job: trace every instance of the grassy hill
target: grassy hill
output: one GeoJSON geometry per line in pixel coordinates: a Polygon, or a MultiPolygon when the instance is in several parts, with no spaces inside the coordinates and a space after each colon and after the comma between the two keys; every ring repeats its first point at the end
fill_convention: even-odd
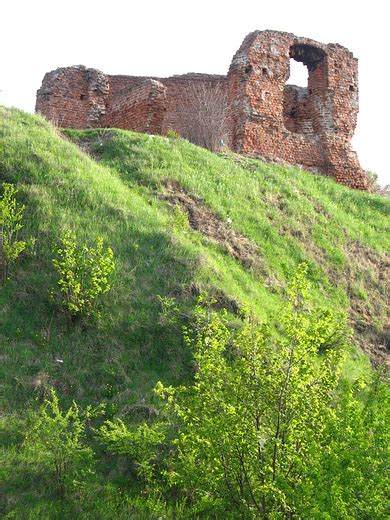
{"type": "MultiPolygon", "coordinates": [[[[264,163],[230,153],[218,156],[182,140],[138,134],[121,130],[57,131],[40,117],[0,107],[0,180],[17,185],[20,199],[26,206],[23,235],[36,237],[34,249],[21,258],[10,280],[0,289],[1,403],[4,442],[10,446],[18,440],[18,420],[46,394],[48,387],[54,387],[63,402],[94,403],[107,402],[111,414],[121,414],[128,405],[153,402],[151,391],[158,379],[174,385],[192,377],[192,358],[182,339],[182,326],[189,323],[196,296],[206,291],[213,299],[214,308],[227,308],[233,318],[242,306],[248,306],[261,321],[274,316],[285,299],[288,282],[300,262],[307,261],[313,301],[348,314],[353,333],[345,375],[352,379],[370,367],[369,361],[384,362],[389,338],[389,319],[387,312],[390,257],[390,199],[342,187],[330,179],[294,168],[264,163]],[[51,253],[65,228],[73,228],[81,242],[91,242],[99,235],[113,248],[117,266],[113,289],[106,297],[100,321],[92,328],[80,322],[72,324],[54,307],[48,295],[55,282],[51,253]]],[[[18,498],[10,488],[3,506],[5,512],[18,498]]]]}

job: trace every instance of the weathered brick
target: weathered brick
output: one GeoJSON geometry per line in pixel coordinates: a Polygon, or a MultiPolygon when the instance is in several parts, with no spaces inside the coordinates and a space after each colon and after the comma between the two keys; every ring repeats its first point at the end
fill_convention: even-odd
{"type": "Polygon", "coordinates": [[[46,74],[37,96],[36,110],[61,127],[85,128],[98,127],[117,127],[155,134],[165,134],[170,128],[186,136],[193,120],[193,92],[198,88],[213,90],[217,86],[227,94],[229,110],[225,144],[237,152],[262,157],[268,160],[301,165],[334,177],[339,182],[354,188],[367,189],[366,175],[351,147],[351,141],[356,125],[358,109],[358,92],[357,61],[347,49],[337,44],[324,44],[288,33],[272,31],[255,31],[246,37],[233,59],[227,75],[188,74],[166,78],[155,78],[106,75],[99,71],[81,66],[62,68],[46,74]],[[308,87],[304,88],[287,85],[291,58],[304,63],[308,69],[308,87]]]}

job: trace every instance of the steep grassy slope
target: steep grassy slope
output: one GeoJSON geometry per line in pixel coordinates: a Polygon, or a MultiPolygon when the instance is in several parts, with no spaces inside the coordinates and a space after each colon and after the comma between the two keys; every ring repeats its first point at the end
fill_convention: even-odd
{"type": "MultiPolygon", "coordinates": [[[[129,186],[143,186],[152,197],[164,200],[174,208],[179,208],[188,215],[190,227],[200,232],[206,242],[216,244],[242,265],[248,268],[255,283],[250,282],[250,288],[261,284],[267,291],[267,297],[260,300],[248,292],[248,284],[242,279],[238,287],[221,280],[221,274],[211,282],[228,295],[255,308],[261,317],[272,312],[271,302],[282,297],[289,277],[299,262],[309,262],[314,298],[320,304],[327,298],[329,304],[347,310],[353,327],[358,333],[354,338],[375,359],[385,360],[385,347],[389,342],[389,323],[386,307],[389,287],[390,205],[388,199],[346,189],[323,177],[312,175],[297,169],[265,164],[232,154],[217,157],[180,140],[172,141],[116,131],[81,132],[68,131],[67,135],[99,161],[119,172],[123,181],[129,186]]],[[[217,259],[214,272],[220,272],[221,260],[217,259]]]]}
{"type": "MultiPolygon", "coordinates": [[[[384,359],[384,345],[388,342],[389,320],[386,314],[390,241],[389,224],[390,200],[338,186],[332,180],[288,167],[272,165],[230,154],[219,157],[184,141],[148,136],[119,130],[67,131],[65,138],[39,117],[0,107],[0,180],[17,184],[20,199],[26,206],[24,235],[36,237],[34,250],[22,258],[11,278],[0,290],[1,400],[5,426],[9,416],[25,411],[53,385],[64,402],[95,403],[107,401],[111,413],[121,413],[128,404],[153,401],[150,391],[158,378],[173,384],[192,376],[191,356],[181,338],[181,327],[189,321],[196,296],[206,290],[213,298],[215,307],[227,307],[233,316],[242,305],[248,306],[261,319],[274,316],[285,296],[289,278],[301,261],[308,262],[313,301],[348,313],[355,333],[346,373],[350,378],[369,367],[368,359],[360,350],[359,345],[377,359],[384,359]],[[106,296],[101,318],[97,324],[70,323],[51,303],[48,295],[55,281],[51,260],[53,247],[66,227],[74,228],[80,241],[92,241],[100,234],[114,250],[117,266],[113,290],[106,296]],[[57,355],[64,363],[55,362],[57,355]]],[[[13,439],[6,426],[6,443],[13,439]]]]}
{"type": "Polygon", "coordinates": [[[220,306],[226,306],[234,312],[242,303],[250,306],[260,318],[272,315],[283,297],[288,279],[299,262],[308,261],[314,300],[350,312],[359,343],[378,347],[386,341],[386,289],[389,242],[389,202],[385,199],[338,186],[331,180],[294,169],[265,164],[235,156],[219,157],[181,140],[176,141],[121,131],[69,131],[68,135],[90,150],[91,158],[62,137],[41,119],[20,112],[1,109],[0,170],[2,180],[16,183],[27,209],[24,233],[37,238],[34,253],[23,258],[11,282],[1,289],[2,382],[5,409],[14,409],[17,403],[24,407],[33,396],[31,389],[37,376],[55,386],[66,396],[83,400],[113,399],[118,403],[141,400],[158,376],[178,381],[188,374],[189,355],[180,339],[180,326],[189,314],[195,295],[204,288],[212,293],[220,306]],[[65,227],[74,227],[81,241],[91,241],[99,234],[113,247],[118,265],[114,288],[108,297],[98,330],[70,327],[64,317],[54,311],[47,294],[54,281],[51,259],[53,247],[65,227]],[[179,320],[175,327],[165,325],[160,299],[173,296],[179,309],[179,320]],[[61,367],[52,362],[57,354],[65,361],[61,367]]]}

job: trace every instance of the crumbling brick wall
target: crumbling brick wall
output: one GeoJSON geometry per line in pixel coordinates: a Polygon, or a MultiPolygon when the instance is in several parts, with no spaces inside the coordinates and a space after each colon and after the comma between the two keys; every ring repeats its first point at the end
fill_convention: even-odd
{"type": "Polygon", "coordinates": [[[212,91],[217,86],[226,92],[229,112],[226,127],[225,143],[236,152],[262,157],[268,160],[301,165],[334,177],[339,182],[354,188],[367,189],[366,177],[351,146],[351,140],[356,126],[358,107],[357,61],[347,49],[337,44],[324,44],[288,33],[272,31],[255,31],[246,37],[233,59],[227,76],[189,74],[167,78],[154,78],[106,75],[96,70],[80,66],[58,69],[45,75],[41,88],[37,94],[36,110],[60,126],[77,128],[106,127],[117,127],[155,134],[164,134],[172,128],[182,135],[188,135],[193,119],[193,92],[200,88],[212,91]],[[302,62],[308,69],[308,88],[285,85],[290,74],[290,58],[302,62]]]}
{"type": "Polygon", "coordinates": [[[58,69],[45,75],[41,89],[37,92],[36,111],[40,112],[57,125],[61,127],[84,128],[104,126],[106,122],[106,112],[109,87],[107,76],[95,69],[88,69],[82,65],[66,68],[58,69]]]}
{"type": "Polygon", "coordinates": [[[227,88],[227,76],[200,74],[191,73],[161,80],[167,88],[167,109],[163,129],[165,134],[170,129],[176,130],[179,134],[184,136],[188,135],[193,119],[193,111],[196,105],[193,98],[193,94],[202,88],[211,91],[219,84],[222,88],[227,88]]]}
{"type": "Polygon", "coordinates": [[[110,103],[109,126],[118,128],[131,129],[141,132],[150,133],[161,134],[163,130],[162,127],[165,115],[166,107],[166,87],[161,83],[152,79],[145,79],[136,86],[115,96],[110,103]]]}

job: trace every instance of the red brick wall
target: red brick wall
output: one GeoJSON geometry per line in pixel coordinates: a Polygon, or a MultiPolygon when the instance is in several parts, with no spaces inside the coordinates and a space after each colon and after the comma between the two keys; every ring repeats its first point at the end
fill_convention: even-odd
{"type": "Polygon", "coordinates": [[[366,177],[350,144],[356,126],[358,103],[357,61],[348,50],[337,44],[326,45],[288,33],[269,31],[255,31],[246,37],[233,59],[227,76],[190,74],[168,78],[153,78],[122,76],[107,76],[98,71],[80,66],[61,69],[46,74],[37,96],[36,109],[61,127],[87,128],[104,126],[124,128],[155,134],[164,134],[171,128],[185,136],[189,134],[194,117],[193,93],[202,89],[211,93],[222,89],[228,97],[228,115],[225,143],[238,152],[317,169],[324,174],[332,176],[339,182],[355,188],[366,189],[366,177]],[[303,62],[308,68],[308,88],[286,85],[289,76],[290,58],[303,62]]]}
{"type": "Polygon", "coordinates": [[[110,109],[108,122],[111,127],[130,129],[141,132],[156,134],[161,134],[166,110],[166,89],[163,84],[155,80],[149,79],[145,79],[136,86],[115,96],[110,100],[109,109],[110,109]]]}
{"type": "Polygon", "coordinates": [[[220,84],[223,89],[227,84],[227,80],[226,76],[222,76],[201,74],[185,74],[187,75],[177,76],[161,80],[167,88],[167,111],[163,127],[164,134],[170,129],[174,129],[181,135],[187,135],[188,131],[191,126],[192,117],[194,108],[194,101],[192,98],[192,91],[202,88],[212,91],[215,86],[220,84]]]}
{"type": "Polygon", "coordinates": [[[42,86],[37,92],[36,111],[41,113],[57,125],[61,127],[84,128],[103,126],[106,124],[106,113],[109,84],[106,76],[99,71],[80,66],[58,69],[45,75],[42,86]]]}
{"type": "Polygon", "coordinates": [[[269,31],[257,31],[247,36],[233,59],[228,76],[229,83],[235,89],[232,98],[241,101],[235,106],[232,129],[234,146],[237,151],[248,154],[259,155],[269,159],[316,168],[324,174],[334,176],[338,182],[356,188],[365,189],[367,185],[365,174],[351,148],[350,141],[355,130],[358,106],[357,61],[348,50],[336,44],[325,45],[305,38],[298,38],[292,34],[269,31]],[[287,85],[290,57],[302,62],[309,68],[308,89],[297,89],[287,85]]]}

